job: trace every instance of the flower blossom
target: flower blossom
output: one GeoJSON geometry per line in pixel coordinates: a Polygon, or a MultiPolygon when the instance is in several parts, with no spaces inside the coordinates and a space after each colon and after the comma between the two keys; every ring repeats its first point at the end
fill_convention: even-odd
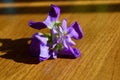
{"type": "Polygon", "coordinates": [[[39,59],[40,62],[46,60],[50,58],[54,58],[55,59],[59,56],[72,58],[76,58],[80,56],[80,51],[76,48],[72,47],[76,45],[74,41],[73,42],[72,38],[78,40],[82,38],[83,37],[83,33],[81,28],[79,24],[77,23],[79,22],[76,22],[72,23],[68,28],[67,25],[67,20],[65,19],[64,18],[61,24],[59,20],[60,13],[60,9],[59,7],[55,5],[51,5],[51,8],[46,19],[42,22],[35,22],[31,21],[29,22],[29,26],[36,29],[40,29],[39,30],[44,28],[48,28],[50,30],[50,34],[43,34],[38,32],[38,33],[33,34],[30,46],[30,53],[32,56],[36,56],[40,58],[39,59]]]}

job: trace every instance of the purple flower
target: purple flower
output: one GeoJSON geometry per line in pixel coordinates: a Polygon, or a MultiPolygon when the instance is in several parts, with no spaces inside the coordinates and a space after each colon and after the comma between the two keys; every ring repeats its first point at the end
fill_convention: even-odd
{"type": "Polygon", "coordinates": [[[59,23],[58,19],[60,15],[60,8],[59,7],[52,4],[51,7],[51,8],[46,19],[47,20],[45,20],[42,22],[33,22],[32,19],[29,23],[29,26],[33,28],[37,29],[41,30],[39,29],[47,28],[52,29],[52,27],[56,24],[54,23],[59,23]]]}
{"type": "Polygon", "coordinates": [[[64,19],[63,18],[62,25],[61,24],[59,21],[60,12],[60,8],[58,6],[52,5],[51,4],[51,8],[46,19],[42,22],[36,22],[30,21],[29,24],[32,28],[39,29],[39,30],[44,28],[48,28],[50,30],[50,34],[47,34],[37,33],[32,36],[32,40],[30,46],[30,53],[32,56],[36,56],[39,57],[39,61],[43,61],[49,59],[49,58],[53,58],[55,59],[59,56],[72,58],[76,58],[80,56],[80,52],[77,48],[73,48],[73,46],[77,45],[75,43],[72,39],[73,38],[77,40],[81,39],[83,37],[83,33],[81,28],[79,24],[77,23],[79,22],[76,22],[72,23],[67,29],[67,21],[68,20],[64,19]]]}

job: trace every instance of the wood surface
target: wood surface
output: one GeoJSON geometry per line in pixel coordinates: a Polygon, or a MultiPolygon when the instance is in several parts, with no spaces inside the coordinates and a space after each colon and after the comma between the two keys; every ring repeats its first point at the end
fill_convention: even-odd
{"type": "Polygon", "coordinates": [[[0,1],[0,80],[120,80],[120,2],[119,0],[93,1],[66,0],[31,0],[33,1],[27,0],[13,0],[13,2],[4,2],[8,0],[4,0],[0,1]],[[64,19],[62,18],[67,18],[68,24],[69,26],[72,22],[76,21],[80,24],[82,28],[84,33],[84,37],[80,40],[75,40],[76,44],[77,43],[76,47],[81,51],[81,56],[76,59],[63,58],[59,58],[55,60],[53,59],[47,60],[43,62],[39,63],[37,62],[36,58],[30,56],[29,53],[29,46],[31,35],[37,32],[42,32],[46,33],[49,31],[45,29],[43,30],[36,30],[29,27],[28,24],[29,20],[39,21],[43,21],[47,16],[47,14],[50,8],[50,4],[55,4],[61,7],[61,13],[60,20],[64,19]]]}

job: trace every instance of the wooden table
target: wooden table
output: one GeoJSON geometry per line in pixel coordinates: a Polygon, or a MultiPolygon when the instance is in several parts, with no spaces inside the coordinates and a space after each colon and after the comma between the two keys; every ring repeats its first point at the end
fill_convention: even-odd
{"type": "MultiPolygon", "coordinates": [[[[111,0],[105,1],[79,1],[57,0],[56,1],[50,0],[44,0],[40,1],[36,0],[31,2],[29,0],[25,2],[25,0],[21,0],[20,2],[17,0],[12,3],[9,2],[7,3],[0,1],[0,80],[120,80],[120,1],[111,0]],[[28,25],[29,20],[39,21],[43,21],[46,17],[51,3],[57,5],[61,7],[61,15],[60,20],[64,19],[62,18],[67,18],[69,26],[73,21],[78,21],[82,28],[84,33],[84,38],[75,42],[77,43],[76,47],[81,51],[81,57],[75,59],[59,58],[55,60],[51,59],[40,63],[37,63],[36,59],[33,57],[29,56],[29,45],[30,39],[32,35],[33,34],[40,31],[39,30],[31,29],[28,25]]],[[[48,32],[48,30],[44,29],[39,32],[48,32]]]]}

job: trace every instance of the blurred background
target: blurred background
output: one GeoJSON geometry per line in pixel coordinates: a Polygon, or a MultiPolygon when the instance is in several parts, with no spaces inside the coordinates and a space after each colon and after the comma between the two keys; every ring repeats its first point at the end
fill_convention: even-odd
{"type": "Polygon", "coordinates": [[[54,80],[108,80],[120,80],[120,0],[0,0],[0,66],[0,80],[54,80]],[[61,10],[60,21],[62,21],[64,17],[65,18],[66,18],[68,22],[68,26],[74,22],[75,21],[77,21],[80,25],[83,30],[84,34],[84,37],[80,40],[75,41],[77,45],[75,46],[79,49],[81,53],[81,57],[78,58],[73,60],[69,59],[59,58],[56,60],[46,60],[45,62],[38,64],[35,62],[36,60],[35,58],[30,56],[29,53],[29,45],[31,37],[34,33],[39,32],[47,33],[49,31],[45,29],[41,30],[37,30],[32,28],[28,25],[30,20],[36,21],[40,21],[40,22],[44,21],[48,14],[49,9],[51,4],[53,4],[59,6],[61,10]]]}
{"type": "Polygon", "coordinates": [[[33,14],[42,13],[46,13],[49,9],[50,4],[55,4],[61,7],[61,11],[64,13],[71,12],[79,12],[83,13],[90,12],[113,12],[120,11],[120,1],[118,0],[113,0],[115,1],[109,0],[33,0],[35,1],[31,0],[1,0],[0,3],[0,14],[29,14],[27,13],[31,14],[35,13],[33,14]]]}

